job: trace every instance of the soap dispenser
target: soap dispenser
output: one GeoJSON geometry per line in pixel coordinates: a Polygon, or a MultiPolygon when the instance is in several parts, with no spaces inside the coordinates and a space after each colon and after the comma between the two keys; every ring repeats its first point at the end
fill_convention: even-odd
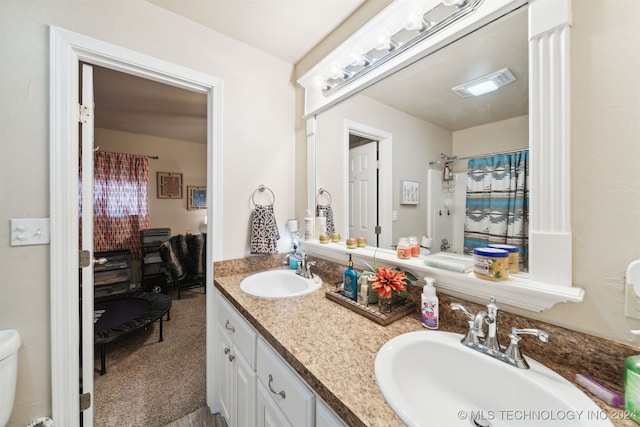
{"type": "Polygon", "coordinates": [[[358,293],[357,280],[357,274],[353,268],[352,256],[349,254],[348,266],[343,275],[343,291],[345,297],[357,302],[358,293]]]}
{"type": "Polygon", "coordinates": [[[434,279],[430,277],[424,277],[425,283],[421,299],[421,324],[425,327],[431,329],[438,329],[439,321],[439,302],[434,285],[434,279]]]}

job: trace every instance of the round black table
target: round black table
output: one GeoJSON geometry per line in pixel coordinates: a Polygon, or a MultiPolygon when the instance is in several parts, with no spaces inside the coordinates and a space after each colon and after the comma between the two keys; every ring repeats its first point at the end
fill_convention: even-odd
{"type": "Polygon", "coordinates": [[[144,293],[133,296],[124,297],[95,302],[94,309],[97,319],[94,324],[94,343],[100,345],[101,361],[100,375],[104,375],[106,371],[105,345],[129,333],[137,330],[159,319],[159,342],[163,342],[163,316],[167,312],[167,320],[171,320],[168,314],[172,304],[171,298],[161,293],[144,293]]]}

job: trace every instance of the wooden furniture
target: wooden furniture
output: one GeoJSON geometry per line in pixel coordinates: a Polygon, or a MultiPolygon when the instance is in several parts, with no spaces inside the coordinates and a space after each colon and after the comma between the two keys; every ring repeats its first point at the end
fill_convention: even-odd
{"type": "Polygon", "coordinates": [[[94,299],[99,299],[115,295],[125,294],[131,291],[131,253],[128,249],[118,251],[96,252],[94,257],[98,260],[105,259],[104,263],[95,265],[94,270],[94,299]]]}

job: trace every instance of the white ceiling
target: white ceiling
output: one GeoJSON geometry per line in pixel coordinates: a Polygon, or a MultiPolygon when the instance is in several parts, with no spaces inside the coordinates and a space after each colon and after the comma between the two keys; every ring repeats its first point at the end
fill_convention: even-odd
{"type": "MultiPolygon", "coordinates": [[[[528,110],[527,35],[527,14],[525,8],[500,20],[500,26],[491,24],[365,90],[365,95],[437,125],[453,131],[526,114],[528,110]],[[459,98],[450,91],[451,87],[506,67],[513,71],[517,81],[496,92],[475,98],[459,98]]],[[[289,61],[294,61],[303,56],[364,0],[147,0],[203,24],[289,61]],[[262,29],[248,32],[247,28],[262,29]]],[[[173,139],[206,143],[206,96],[154,82],[96,67],[95,75],[96,127],[100,127],[173,139]]]]}

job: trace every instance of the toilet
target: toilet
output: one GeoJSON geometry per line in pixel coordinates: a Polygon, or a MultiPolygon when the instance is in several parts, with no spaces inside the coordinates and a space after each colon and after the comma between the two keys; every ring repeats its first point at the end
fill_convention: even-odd
{"type": "Polygon", "coordinates": [[[0,330],[0,427],[5,427],[11,415],[14,402],[17,375],[18,355],[18,350],[21,344],[20,334],[15,330],[9,329],[5,330],[0,330]]]}

